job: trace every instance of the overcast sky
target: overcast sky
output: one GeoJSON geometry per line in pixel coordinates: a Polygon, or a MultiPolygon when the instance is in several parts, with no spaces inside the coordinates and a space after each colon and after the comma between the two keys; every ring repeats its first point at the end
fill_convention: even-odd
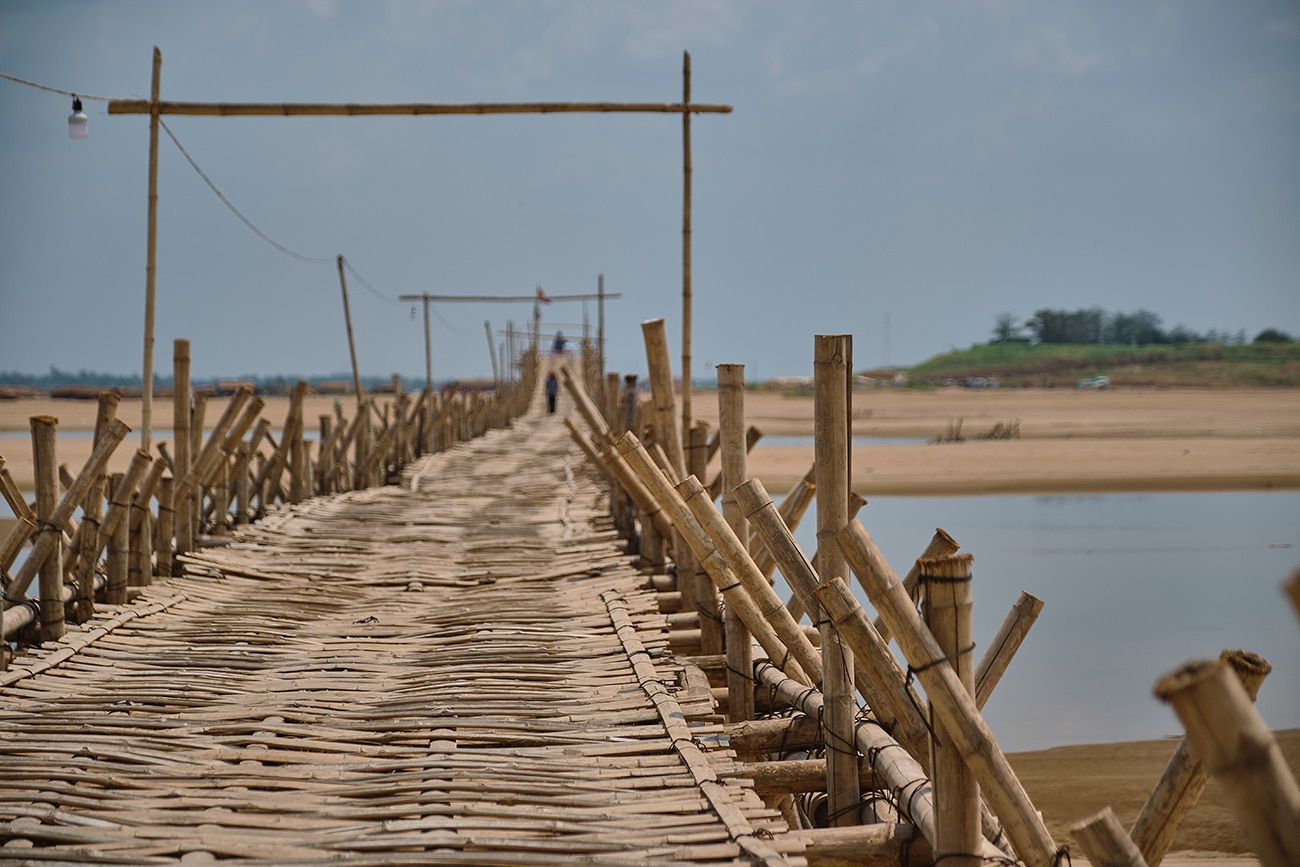
{"type": "MultiPolygon", "coordinates": [[[[1295,2],[783,2],[333,2],[67,2],[0,0],[0,71],[64,90],[106,97],[148,97],[152,46],[162,49],[164,100],[337,102],[680,101],[682,50],[692,52],[694,101],[732,104],[735,113],[694,118],[694,375],[707,378],[714,363],[744,363],[751,378],[811,374],[813,334],[853,333],[856,366],[904,365],[988,339],[999,312],[1027,318],[1039,307],[1155,311],[1166,325],[1254,334],[1270,325],[1300,335],[1300,12],[1295,2]]],[[[163,118],[190,154],[244,215],[278,242],[309,257],[344,255],[379,295],[352,281],[349,291],[361,373],[423,378],[423,322],[397,294],[582,294],[605,280],[610,370],[645,372],[640,321],[665,318],[675,359],[681,352],[682,128],[674,115],[553,115],[547,117],[163,118]]],[[[141,371],[146,249],[147,118],[106,114],[106,103],[86,99],[90,138],[68,139],[69,98],[0,80],[0,370],[87,369],[126,374],[141,371]]],[[[223,206],[164,134],[160,152],[156,370],[170,373],[172,339],[190,338],[195,376],[319,375],[350,369],[336,266],[301,262],[269,247],[223,206]]],[[[484,324],[528,323],[531,305],[442,304],[435,306],[433,370],[438,379],[491,373],[484,324]]],[[[598,312],[577,302],[544,307],[542,329],[576,335],[598,312]]]]}

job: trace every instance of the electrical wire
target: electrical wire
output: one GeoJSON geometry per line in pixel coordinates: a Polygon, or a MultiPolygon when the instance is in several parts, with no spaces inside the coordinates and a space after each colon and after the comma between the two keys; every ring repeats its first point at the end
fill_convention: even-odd
{"type": "Polygon", "coordinates": [[[12,75],[6,73],[0,72],[0,77],[14,82],[45,91],[83,99],[108,102],[115,98],[101,96],[91,95],[79,92],[75,92],[40,84],[12,75]]]}
{"type": "Polygon", "coordinates": [[[342,259],[344,267],[356,280],[372,294],[376,297],[388,303],[396,305],[404,305],[405,302],[387,295],[381,292],[374,287],[360,275],[351,264],[347,257],[343,255],[342,259]]]}

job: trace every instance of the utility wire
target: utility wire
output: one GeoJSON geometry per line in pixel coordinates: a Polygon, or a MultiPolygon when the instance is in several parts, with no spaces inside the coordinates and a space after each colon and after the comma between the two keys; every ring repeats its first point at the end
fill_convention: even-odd
{"type": "Polygon", "coordinates": [[[275,249],[298,260],[313,263],[324,263],[333,261],[335,257],[312,257],[301,254],[279,243],[264,232],[240,211],[221,191],[198,165],[164,121],[159,117],[159,124],[191,166],[211,190],[234,215],[252,231],[275,249]]]}
{"type": "Polygon", "coordinates": [[[6,73],[0,72],[0,77],[21,84],[45,91],[83,99],[102,101],[107,102],[115,98],[91,95],[83,93],[65,90],[37,83],[12,75],[6,73]]]}

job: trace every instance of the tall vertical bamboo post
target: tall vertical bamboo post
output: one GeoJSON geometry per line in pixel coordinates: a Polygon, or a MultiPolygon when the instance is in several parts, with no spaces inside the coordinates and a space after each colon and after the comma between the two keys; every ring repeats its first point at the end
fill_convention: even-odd
{"type": "MultiPolygon", "coordinates": [[[[741,545],[748,549],[749,533],[744,514],[737,504],[732,489],[746,480],[746,462],[744,400],[744,364],[721,364],[717,366],[720,444],[722,464],[722,515],[741,545]]],[[[752,718],[754,714],[754,693],[752,685],[753,661],[751,639],[743,623],[729,607],[725,613],[725,620],[728,690],[728,722],[737,722],[752,718]]]]}
{"type": "MultiPolygon", "coordinates": [[[[105,601],[112,605],[124,604],[127,600],[127,589],[129,578],[130,532],[128,521],[120,521],[111,528],[107,539],[105,563],[106,583],[104,594],[105,601]]],[[[125,474],[116,473],[109,475],[109,483],[112,489],[116,491],[124,486],[125,474]]]]}
{"type": "Polygon", "coordinates": [[[1194,661],[1164,676],[1155,684],[1155,695],[1172,706],[1208,773],[1220,783],[1241,825],[1250,848],[1266,867],[1300,864],[1300,787],[1290,772],[1276,739],[1255,709],[1239,677],[1225,661],[1194,661]]]}
{"type": "MultiPolygon", "coordinates": [[[[173,414],[174,478],[179,479],[189,471],[192,460],[191,437],[190,342],[186,339],[175,339],[173,351],[173,414]]],[[[180,497],[173,501],[175,523],[176,553],[185,553],[193,549],[194,541],[190,517],[192,509],[189,497],[180,497]]]]}
{"type": "MultiPolygon", "coordinates": [[[[1159,867],[1183,821],[1197,802],[1209,779],[1204,764],[1193,749],[1189,738],[1185,735],[1180,741],[1134,823],[1129,835],[1150,867],[1159,867]]],[[[1241,680],[1248,697],[1254,702],[1261,684],[1272,668],[1266,660],[1255,654],[1240,650],[1224,650],[1219,657],[1229,664],[1241,680]]]]}
{"type": "Polygon", "coordinates": [[[950,738],[966,761],[1020,858],[1030,867],[1054,867],[1059,851],[971,697],[919,616],[911,600],[861,523],[854,521],[835,536],[855,574],[861,579],[871,600],[896,637],[912,669],[921,682],[937,716],[949,728],[950,738]]]}
{"type": "MultiPolygon", "coordinates": [[[[596,374],[604,384],[604,388],[608,390],[611,383],[605,369],[606,362],[605,351],[605,320],[604,297],[604,279],[603,274],[598,274],[597,289],[598,322],[597,335],[597,367],[596,374]]],[[[601,396],[608,402],[609,396],[608,391],[601,396]]],[[[617,389],[617,376],[612,383],[617,389]]]]}
{"type": "MultiPolygon", "coordinates": [[[[344,257],[340,254],[337,258],[337,267],[339,276],[345,320],[346,329],[354,386],[359,412],[362,407],[363,395],[357,363],[356,356],[344,268],[344,257]]],[[[359,456],[357,460],[361,460],[363,456],[359,456]]]]}
{"type": "Polygon", "coordinates": [[[35,416],[30,419],[36,490],[36,514],[42,528],[41,536],[53,536],[57,543],[49,546],[49,552],[39,565],[40,619],[41,641],[56,640],[64,634],[64,602],[62,596],[63,582],[61,530],[51,519],[57,505],[59,485],[56,446],[56,429],[58,420],[51,416],[35,416]]]}
{"type": "MultiPolygon", "coordinates": [[[[848,523],[848,437],[849,411],[847,385],[851,362],[851,338],[847,335],[819,335],[815,337],[814,378],[815,475],[818,552],[814,567],[823,580],[848,574],[844,557],[834,542],[835,534],[848,523]]],[[[845,747],[853,743],[853,725],[857,710],[854,694],[852,654],[831,622],[824,622],[820,625],[824,680],[823,687],[827,713],[825,720],[829,808],[832,826],[857,825],[860,794],[856,751],[845,747]]]]}
{"type": "MultiPolygon", "coordinates": [[[[692,376],[692,359],[691,355],[692,333],[692,179],[690,86],[691,82],[691,60],[689,52],[683,52],[683,212],[682,235],[682,288],[683,310],[682,359],[682,410],[681,431],[689,431],[692,420],[691,402],[692,376]]],[[[679,450],[682,442],[679,435],[677,441],[679,450]]]]}
{"type": "Polygon", "coordinates": [[[153,377],[153,361],[156,278],[158,179],[158,151],[160,116],[160,81],[162,60],[160,50],[155,45],[153,49],[149,135],[146,288],[143,352],[141,422],[141,451],[151,451],[153,377]]]}
{"type": "MultiPolygon", "coordinates": [[[[707,655],[718,655],[724,652],[723,631],[719,622],[719,607],[717,590],[696,558],[692,558],[689,570],[678,569],[678,585],[683,594],[683,603],[687,608],[694,605],[700,625],[701,653],[707,655]]],[[[692,426],[690,433],[690,447],[687,454],[689,473],[702,479],[707,468],[707,451],[708,425],[704,422],[699,422],[692,426]]]]}
{"type": "MultiPolygon", "coordinates": [[[[638,408],[637,374],[625,374],[623,381],[623,390],[622,407],[624,414],[621,430],[625,432],[636,430],[636,424],[638,408]]],[[[628,554],[638,554],[640,547],[640,538],[634,521],[630,519],[632,502],[629,497],[626,503],[629,515],[627,531],[628,549],[628,554]]]]}
{"type": "MultiPolygon", "coordinates": [[[[958,867],[979,867],[982,861],[978,850],[982,839],[979,788],[959,752],[952,743],[946,725],[932,714],[931,773],[935,788],[938,837],[935,842],[935,857],[951,861],[958,867]]],[[[971,618],[971,554],[920,561],[921,583],[924,588],[924,617],[939,646],[946,655],[963,687],[973,696],[975,691],[971,618]]]]}
{"type": "Polygon", "coordinates": [[[681,436],[674,409],[675,403],[673,377],[664,320],[657,319],[643,322],[642,327],[650,378],[654,414],[657,431],[656,440],[662,444],[680,478],[685,476],[685,467],[681,436]]]}
{"type": "Polygon", "coordinates": [[[173,542],[175,527],[175,516],[172,497],[174,478],[165,476],[160,482],[158,493],[158,532],[156,538],[156,571],[160,576],[171,577],[173,568],[173,542]]]}

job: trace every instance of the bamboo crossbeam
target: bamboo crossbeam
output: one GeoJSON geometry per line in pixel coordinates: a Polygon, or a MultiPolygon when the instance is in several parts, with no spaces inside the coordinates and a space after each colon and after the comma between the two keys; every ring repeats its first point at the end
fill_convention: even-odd
{"type": "Polygon", "coordinates": [[[1023,590],[982,657],[975,671],[975,694],[977,707],[983,708],[1043,607],[1043,601],[1023,590]]]}
{"type": "Polygon", "coordinates": [[[1209,775],[1219,782],[1238,819],[1250,848],[1266,867],[1300,864],[1300,787],[1291,774],[1275,738],[1254,707],[1240,679],[1223,659],[1191,662],[1162,677],[1155,686],[1155,695],[1172,706],[1209,775]]]}
{"type": "MultiPolygon", "coordinates": [[[[761,796],[814,792],[824,792],[826,787],[826,761],[822,759],[788,759],[787,760],[760,762],[748,765],[743,768],[745,775],[753,780],[755,792],[761,796]]],[[[859,786],[864,791],[883,788],[873,769],[864,763],[859,772],[859,786]]]]}
{"type": "Polygon", "coordinates": [[[725,729],[729,747],[741,755],[778,754],[789,750],[802,749],[819,746],[821,742],[820,726],[816,719],[801,714],[793,717],[758,720],[749,720],[727,725],[725,729]]]}
{"type": "MultiPolygon", "coordinates": [[[[565,102],[473,103],[273,103],[223,103],[157,100],[158,114],[197,116],[391,116],[600,113],[727,114],[733,110],[730,105],[702,103],[565,102]]],[[[154,106],[152,101],[144,99],[113,99],[108,101],[108,114],[150,114],[154,106]]]]}
{"type": "Polygon", "coordinates": [[[805,843],[804,855],[810,867],[904,867],[915,864],[931,864],[934,860],[932,848],[914,825],[888,822],[844,828],[818,828],[799,832],[805,843]]]}
{"type": "MultiPolygon", "coordinates": [[[[1149,867],[1159,867],[1186,817],[1198,801],[1208,781],[1208,776],[1203,763],[1192,747],[1190,739],[1184,735],[1170,757],[1161,775],[1135,821],[1129,835],[1149,867]]],[[[1219,657],[1230,665],[1241,680],[1248,697],[1253,701],[1272,667],[1266,660],[1255,654],[1239,650],[1224,650],[1219,657]]]]}
{"type": "Polygon", "coordinates": [[[937,716],[948,726],[953,741],[967,763],[1020,858],[1031,867],[1053,867],[1059,851],[977,707],[918,614],[901,582],[886,580],[887,564],[871,537],[858,521],[851,523],[836,536],[852,569],[865,584],[871,601],[894,632],[908,662],[923,685],[937,716]]]}
{"type": "MultiPolygon", "coordinates": [[[[67,490],[49,520],[49,524],[62,531],[97,477],[101,474],[113,452],[131,429],[125,423],[115,419],[107,431],[103,440],[96,445],[72,487],[67,490]]],[[[11,600],[22,598],[40,566],[49,555],[55,545],[62,543],[60,533],[41,533],[37,538],[34,549],[15,576],[6,594],[11,600]]]]}

